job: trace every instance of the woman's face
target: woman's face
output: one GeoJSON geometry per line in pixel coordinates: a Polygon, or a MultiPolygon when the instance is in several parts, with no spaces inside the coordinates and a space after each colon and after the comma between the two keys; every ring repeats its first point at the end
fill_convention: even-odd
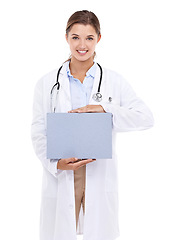
{"type": "Polygon", "coordinates": [[[93,60],[93,56],[94,54],[95,48],[101,37],[102,36],[98,36],[93,26],[89,25],[78,24],[74,24],[70,31],[66,37],[66,39],[70,47],[72,58],[74,58],[79,61],[82,61],[93,60]]]}

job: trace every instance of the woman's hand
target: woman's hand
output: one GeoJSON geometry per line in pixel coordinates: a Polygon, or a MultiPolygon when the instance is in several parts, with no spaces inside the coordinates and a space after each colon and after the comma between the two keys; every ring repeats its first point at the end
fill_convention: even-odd
{"type": "Polygon", "coordinates": [[[82,159],[72,158],[68,158],[66,159],[60,159],[57,164],[57,169],[64,170],[76,170],[81,167],[85,165],[94,161],[96,160],[94,159],[82,159]]]}
{"type": "Polygon", "coordinates": [[[105,112],[102,106],[100,105],[89,105],[76,109],[69,111],[69,113],[103,113],[105,112]]]}

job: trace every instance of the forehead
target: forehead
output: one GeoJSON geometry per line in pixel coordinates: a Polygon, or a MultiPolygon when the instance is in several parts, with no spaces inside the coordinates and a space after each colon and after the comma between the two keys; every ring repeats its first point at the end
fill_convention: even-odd
{"type": "Polygon", "coordinates": [[[97,35],[96,31],[95,31],[94,27],[88,24],[89,25],[79,24],[74,24],[71,29],[69,33],[71,34],[69,35],[73,34],[82,35],[97,35]]]}

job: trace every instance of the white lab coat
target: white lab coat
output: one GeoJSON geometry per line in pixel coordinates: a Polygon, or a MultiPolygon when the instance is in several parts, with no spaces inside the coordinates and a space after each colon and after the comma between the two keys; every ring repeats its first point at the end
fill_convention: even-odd
{"type": "MultiPolygon", "coordinates": [[[[128,83],[118,74],[112,71],[103,68],[103,76],[101,88],[103,99],[100,103],[107,112],[111,112],[113,116],[113,158],[109,159],[97,160],[91,163],[86,166],[86,186],[85,209],[85,217],[81,211],[78,229],[78,234],[84,234],[84,240],[115,240],[119,235],[118,212],[118,163],[115,152],[115,138],[116,132],[138,130],[146,129],[152,127],[153,123],[153,118],[151,113],[147,106],[137,97],[128,83]],[[108,101],[110,96],[113,102],[108,101]]],[[[75,206],[74,191],[74,174],[72,170],[56,170],[56,160],[51,160],[46,158],[46,113],[51,112],[50,103],[50,91],[56,80],[57,69],[44,76],[37,84],[35,89],[33,110],[32,133],[32,141],[36,154],[41,161],[43,166],[42,196],[41,205],[40,230],[40,240],[76,240],[75,206]]],[[[57,108],[56,112],[66,112],[72,109],[71,104],[69,82],[66,72],[66,62],[62,69],[59,77],[60,85],[60,89],[57,101],[57,108]]],[[[99,82],[100,72],[99,68],[97,67],[95,79],[89,104],[99,104],[92,99],[92,95],[97,91],[99,82]]]]}

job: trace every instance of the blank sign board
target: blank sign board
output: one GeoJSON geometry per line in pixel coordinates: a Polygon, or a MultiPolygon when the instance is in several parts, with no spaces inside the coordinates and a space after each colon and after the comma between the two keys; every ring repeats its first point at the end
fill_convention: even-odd
{"type": "Polygon", "coordinates": [[[68,158],[75,157],[81,159],[91,158],[100,159],[112,158],[112,113],[47,113],[47,159],[53,159],[68,158]]]}

